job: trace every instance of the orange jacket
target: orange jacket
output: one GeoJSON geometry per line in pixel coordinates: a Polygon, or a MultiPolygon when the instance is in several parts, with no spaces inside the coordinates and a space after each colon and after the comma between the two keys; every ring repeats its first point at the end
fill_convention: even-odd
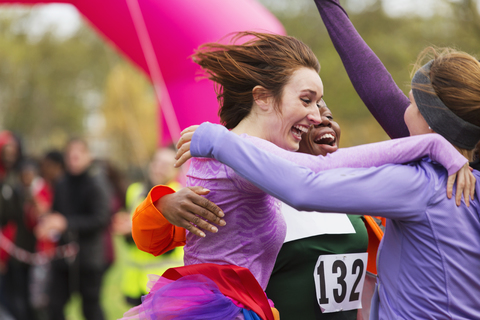
{"type": "Polygon", "coordinates": [[[186,237],[186,229],[175,226],[169,223],[155,206],[155,202],[165,195],[176,192],[171,188],[166,186],[155,186],[149,193],[145,200],[136,208],[132,220],[132,236],[138,248],[143,251],[150,253],[156,256],[160,255],[176,247],[185,245],[186,237]]]}
{"type": "MultiPolygon", "coordinates": [[[[132,235],[137,247],[141,250],[152,254],[156,256],[160,255],[176,247],[185,245],[186,237],[186,232],[184,228],[175,226],[169,223],[155,206],[155,202],[165,195],[176,192],[168,186],[155,186],[149,193],[147,197],[136,209],[133,217],[132,228],[132,235]]],[[[376,265],[376,260],[379,244],[383,236],[383,232],[373,218],[369,216],[364,216],[369,238],[368,251],[368,261],[367,270],[373,274],[377,274],[376,265]]]]}

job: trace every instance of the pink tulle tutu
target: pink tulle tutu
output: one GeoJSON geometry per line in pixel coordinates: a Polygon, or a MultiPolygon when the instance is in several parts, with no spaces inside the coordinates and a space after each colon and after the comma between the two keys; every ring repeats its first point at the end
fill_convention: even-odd
{"type": "Polygon", "coordinates": [[[142,304],[133,308],[126,312],[121,320],[165,320],[176,319],[181,320],[202,319],[221,320],[234,319],[241,314],[241,304],[235,303],[229,298],[222,294],[216,284],[206,276],[199,274],[185,276],[175,281],[171,280],[155,275],[150,275],[147,287],[150,289],[150,293],[142,298],[142,304]]]}

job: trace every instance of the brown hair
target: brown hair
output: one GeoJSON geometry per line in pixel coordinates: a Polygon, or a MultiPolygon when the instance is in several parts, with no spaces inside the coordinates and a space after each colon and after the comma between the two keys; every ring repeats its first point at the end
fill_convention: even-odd
{"type": "MultiPolygon", "coordinates": [[[[428,47],[420,53],[416,63],[417,71],[421,66],[421,62],[426,60],[426,58],[434,59],[430,72],[430,79],[434,90],[436,94],[452,112],[462,119],[475,125],[480,126],[480,62],[472,56],[466,53],[450,48],[438,48],[428,47]]],[[[418,84],[412,84],[412,87],[424,91],[429,91],[418,84]]]]}
{"type": "Polygon", "coordinates": [[[312,69],[319,73],[320,67],[319,62],[310,48],[298,39],[288,36],[251,32],[242,32],[236,34],[232,39],[232,44],[208,43],[200,46],[193,56],[193,60],[202,67],[207,77],[216,83],[217,98],[220,104],[219,115],[222,123],[229,129],[236,127],[240,121],[246,117],[250,112],[254,101],[252,91],[255,86],[263,86],[274,99],[276,106],[280,102],[284,87],[295,70],[304,67],[312,69]],[[245,43],[241,44],[234,43],[245,36],[249,38],[245,43]]]}
{"type": "MultiPolygon", "coordinates": [[[[452,112],[462,119],[477,126],[480,126],[480,62],[475,58],[469,54],[450,48],[438,48],[428,47],[421,52],[415,65],[415,70],[418,70],[423,62],[428,59],[435,59],[430,70],[430,78],[434,92],[452,112]]],[[[430,92],[429,87],[421,84],[412,83],[412,88],[426,92],[430,92]]],[[[458,148],[466,156],[471,153],[464,149],[458,148]]]]}

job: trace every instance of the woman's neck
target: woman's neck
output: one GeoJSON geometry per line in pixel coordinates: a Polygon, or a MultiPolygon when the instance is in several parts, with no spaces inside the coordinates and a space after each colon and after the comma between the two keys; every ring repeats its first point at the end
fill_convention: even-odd
{"type": "Polygon", "coordinates": [[[257,117],[249,115],[241,121],[239,123],[236,127],[231,130],[234,133],[239,134],[237,135],[245,134],[267,140],[267,135],[265,131],[265,126],[263,122],[257,117]]]}

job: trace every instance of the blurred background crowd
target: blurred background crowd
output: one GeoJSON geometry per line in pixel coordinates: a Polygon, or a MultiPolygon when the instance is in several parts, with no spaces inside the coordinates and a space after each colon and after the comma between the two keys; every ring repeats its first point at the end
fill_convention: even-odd
{"type": "Polygon", "coordinates": [[[71,300],[81,300],[81,309],[85,319],[110,319],[112,315],[106,316],[102,306],[101,295],[105,275],[116,260],[117,277],[114,290],[121,296],[115,317],[119,317],[129,307],[140,304],[140,298],[147,293],[146,286],[149,274],[162,274],[167,268],[182,265],[184,253],[180,247],[157,258],[136,248],[131,235],[132,212],[155,184],[166,184],[177,190],[181,186],[178,180],[178,170],[173,167],[175,152],[174,147],[160,148],[155,151],[145,170],[146,178],[130,184],[125,175],[107,160],[94,158],[85,139],[72,137],[62,150],[49,150],[39,158],[24,155],[21,139],[7,130],[0,132],[0,319],[65,319],[65,308],[71,300]],[[112,242],[116,234],[116,245],[112,242]]]}
{"type": "MultiPolygon", "coordinates": [[[[182,183],[184,176],[173,169],[173,148],[158,148],[160,138],[155,93],[147,77],[101,38],[80,17],[72,6],[56,5],[30,7],[0,6],[0,218],[2,234],[0,240],[0,319],[49,319],[49,309],[58,310],[69,320],[83,319],[82,313],[91,314],[87,319],[95,319],[100,312],[106,320],[120,318],[145,292],[146,275],[182,262],[182,251],[175,251],[164,257],[155,258],[137,250],[129,234],[132,209],[142,200],[153,184],[170,184],[177,189],[182,183]],[[54,21],[44,19],[49,7],[69,14],[73,27],[67,30],[54,21]]],[[[416,54],[428,45],[453,46],[478,56],[480,52],[480,1],[476,0],[344,0],[344,4],[356,28],[384,63],[397,83],[404,86],[405,93],[409,92],[410,74],[404,67],[416,61],[416,54]]],[[[325,100],[341,125],[353,128],[342,134],[342,147],[384,140],[388,138],[358,98],[333,47],[313,2],[309,0],[260,0],[282,23],[288,34],[301,39],[313,49],[321,64],[321,76],[325,81],[325,100]]],[[[191,97],[191,104],[195,107],[195,97],[191,97]]]]}

